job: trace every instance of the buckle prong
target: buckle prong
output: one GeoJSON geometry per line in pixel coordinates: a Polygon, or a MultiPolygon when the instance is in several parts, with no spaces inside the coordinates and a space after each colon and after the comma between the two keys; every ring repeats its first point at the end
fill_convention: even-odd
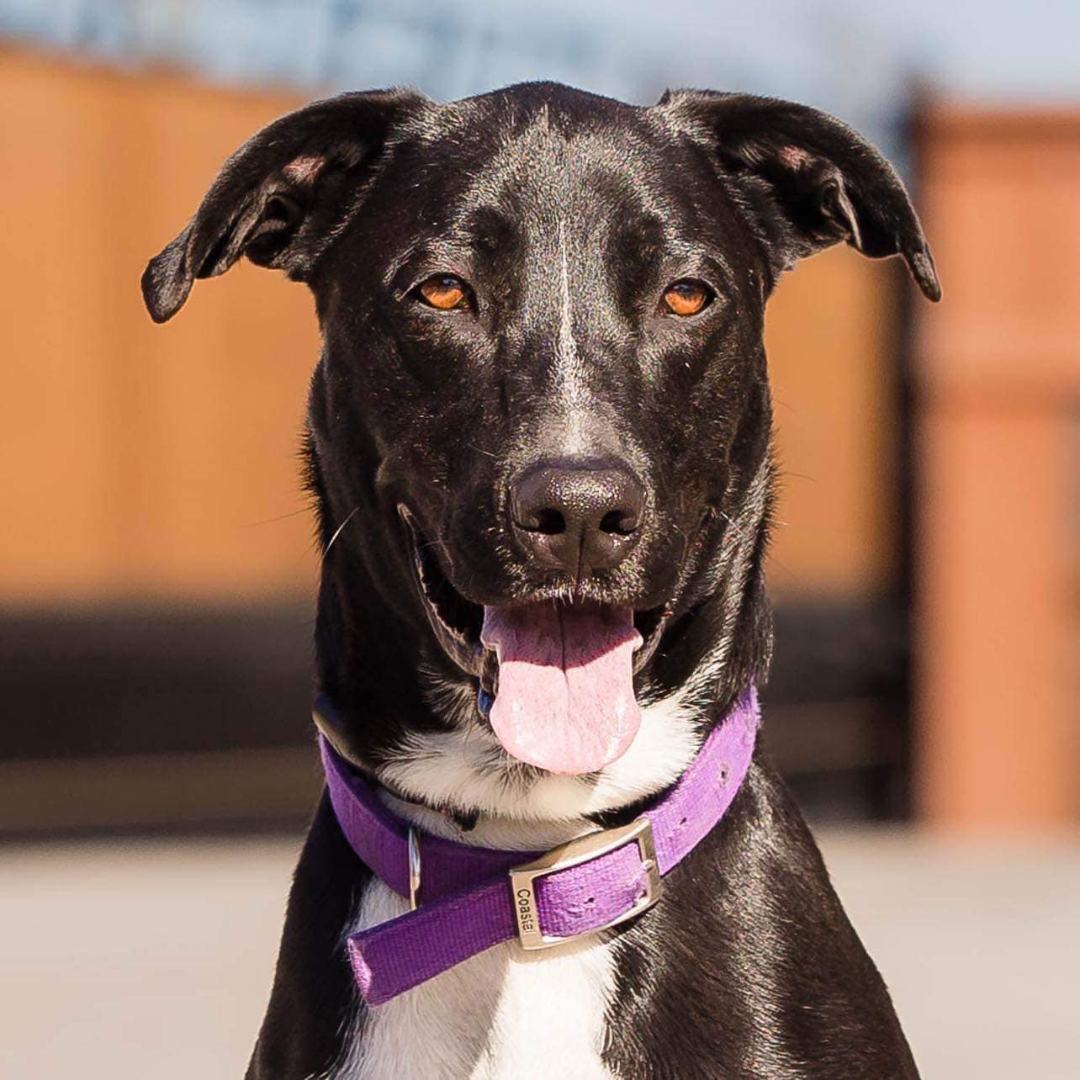
{"type": "Polygon", "coordinates": [[[409,894],[410,910],[415,911],[418,906],[418,894],[421,886],[422,866],[420,843],[419,835],[413,827],[409,826],[407,836],[409,883],[409,894]]]}
{"type": "Polygon", "coordinates": [[[651,820],[643,816],[626,826],[593,832],[553,849],[527,864],[511,869],[509,875],[512,902],[520,944],[526,950],[546,949],[572,941],[584,935],[606,930],[637,916],[657,903],[661,894],[661,878],[657,861],[651,820]],[[545,935],[540,928],[535,883],[537,878],[587,862],[621,848],[630,843],[636,843],[645,875],[645,892],[631,907],[602,925],[565,937],[545,935]]]}

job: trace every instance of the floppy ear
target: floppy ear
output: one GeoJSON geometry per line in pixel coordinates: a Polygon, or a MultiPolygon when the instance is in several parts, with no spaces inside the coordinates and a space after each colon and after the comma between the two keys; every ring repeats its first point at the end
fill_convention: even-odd
{"type": "Polygon", "coordinates": [[[142,277],[143,297],[153,320],[160,323],[172,317],[186,301],[194,280],[224,273],[243,254],[259,265],[281,268],[293,279],[304,280],[355,196],[362,177],[395,125],[430,102],[412,91],[375,91],[347,94],[313,104],[273,122],[249,140],[227,160],[188,226],[149,263],[142,277]]]}
{"type": "Polygon", "coordinates": [[[875,148],[851,128],[820,110],[785,101],[739,94],[686,90],[666,93],[657,107],[705,134],[717,154],[721,168],[741,186],[768,244],[778,257],[780,271],[789,268],[795,260],[842,240],[869,257],[902,256],[923,293],[933,301],[940,299],[941,291],[932,259],[918,219],[897,172],[875,148]]]}

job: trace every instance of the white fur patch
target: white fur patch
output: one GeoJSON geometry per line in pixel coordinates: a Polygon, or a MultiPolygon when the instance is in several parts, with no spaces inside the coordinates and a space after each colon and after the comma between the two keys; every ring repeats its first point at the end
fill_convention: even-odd
{"type": "MultiPolygon", "coordinates": [[[[324,1080],[550,1080],[554,1077],[607,1080],[611,1077],[601,1061],[606,1011],[612,992],[613,968],[610,945],[595,936],[544,954],[527,954],[514,940],[495,947],[368,1012],[361,1031],[352,1036],[340,1066],[324,1080]]],[[[407,910],[407,902],[376,878],[365,890],[351,934],[394,917],[407,910]]],[[[551,846],[591,828],[527,826],[517,824],[515,842],[522,849],[551,846]]],[[[440,815],[387,798],[394,809],[428,830],[450,836],[454,832],[440,815]]],[[[493,831],[481,824],[467,836],[470,843],[493,844],[493,831]]]]}

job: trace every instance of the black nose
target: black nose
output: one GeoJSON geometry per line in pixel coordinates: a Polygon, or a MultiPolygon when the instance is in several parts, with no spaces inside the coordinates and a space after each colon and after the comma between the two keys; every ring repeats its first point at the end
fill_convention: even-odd
{"type": "Polygon", "coordinates": [[[611,459],[568,458],[538,462],[525,470],[511,486],[511,510],[514,533],[531,559],[543,567],[569,572],[578,580],[593,570],[612,569],[624,559],[636,541],[646,499],[643,486],[627,466],[611,459]]]}

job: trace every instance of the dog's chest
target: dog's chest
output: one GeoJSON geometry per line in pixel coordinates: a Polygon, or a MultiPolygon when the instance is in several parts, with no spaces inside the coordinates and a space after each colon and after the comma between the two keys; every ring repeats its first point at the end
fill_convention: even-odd
{"type": "MultiPolygon", "coordinates": [[[[341,1067],[331,1075],[334,1080],[526,1080],[533,1078],[567,1077],[576,1080],[610,1080],[612,1074],[602,1064],[606,1009],[614,990],[614,967],[609,944],[592,940],[551,952],[527,956],[514,942],[496,946],[366,1014],[361,1031],[352,1034],[341,1067]]],[[[362,899],[355,930],[363,929],[403,913],[408,904],[379,880],[371,881],[362,899]]]]}

